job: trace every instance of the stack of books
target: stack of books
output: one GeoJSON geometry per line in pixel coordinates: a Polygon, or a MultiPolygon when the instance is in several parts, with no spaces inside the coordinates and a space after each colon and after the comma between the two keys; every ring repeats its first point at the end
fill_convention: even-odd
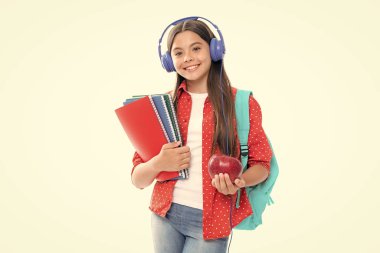
{"type": "MultiPolygon", "coordinates": [[[[159,154],[163,145],[170,142],[182,141],[179,127],[172,99],[169,94],[157,94],[153,95],[140,95],[127,99],[123,102],[123,106],[115,110],[117,116],[123,128],[132,144],[145,163],[146,162],[158,154],[159,154]]],[[[158,174],[156,178],[157,181],[162,181],[183,179],[187,179],[189,176],[188,169],[183,169],[185,170],[171,172],[165,171],[158,174]]]]}

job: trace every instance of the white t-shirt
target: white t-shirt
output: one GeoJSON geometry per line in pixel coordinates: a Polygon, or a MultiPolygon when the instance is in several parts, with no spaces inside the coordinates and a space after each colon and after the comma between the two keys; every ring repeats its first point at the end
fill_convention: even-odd
{"type": "Polygon", "coordinates": [[[203,111],[205,101],[209,93],[192,93],[188,92],[191,96],[192,104],[188,130],[187,142],[186,146],[190,147],[191,157],[189,171],[189,178],[184,180],[178,180],[174,188],[173,197],[173,202],[195,208],[199,209],[203,209],[202,179],[202,133],[203,111]]]}

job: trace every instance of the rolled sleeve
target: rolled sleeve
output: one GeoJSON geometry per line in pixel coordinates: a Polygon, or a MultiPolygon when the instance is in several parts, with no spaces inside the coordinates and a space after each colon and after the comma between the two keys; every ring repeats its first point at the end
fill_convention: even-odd
{"type": "Polygon", "coordinates": [[[264,131],[262,127],[262,117],[261,108],[258,102],[250,95],[249,101],[250,125],[250,129],[248,139],[248,146],[249,150],[248,159],[248,166],[250,167],[254,165],[259,164],[263,165],[268,171],[270,174],[270,161],[272,157],[272,152],[270,147],[269,142],[264,131]]]}
{"type": "Polygon", "coordinates": [[[142,158],[140,156],[137,152],[135,152],[132,160],[133,166],[131,173],[132,176],[134,170],[136,166],[143,162],[142,158]]]}

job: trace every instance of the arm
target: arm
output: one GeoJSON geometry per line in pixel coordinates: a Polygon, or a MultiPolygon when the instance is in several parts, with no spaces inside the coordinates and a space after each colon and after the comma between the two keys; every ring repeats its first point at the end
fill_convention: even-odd
{"type": "Polygon", "coordinates": [[[246,186],[253,186],[258,184],[266,180],[266,179],[269,175],[268,169],[265,167],[259,164],[256,164],[246,170],[243,174],[241,178],[244,182],[244,186],[240,186],[242,184],[238,181],[234,183],[236,184],[237,183],[240,187],[240,188],[246,186]]]}
{"type": "Polygon", "coordinates": [[[144,163],[140,157],[136,152],[133,159],[134,167],[132,170],[132,176],[131,174],[132,183],[138,188],[142,189],[150,185],[154,180],[157,175],[162,171],[178,171],[189,167],[190,163],[190,148],[186,146],[178,147],[179,142],[175,142],[169,143],[163,145],[160,153],[148,161],[144,163]]]}
{"type": "MultiPolygon", "coordinates": [[[[155,167],[153,158],[147,162],[142,162],[135,166],[134,167],[132,171],[131,178],[133,185],[138,188],[142,189],[148,186],[152,183],[159,172],[155,167]]],[[[138,155],[136,151],[135,156],[138,155]]]]}
{"type": "Polygon", "coordinates": [[[262,127],[262,114],[260,106],[258,102],[250,95],[249,101],[250,119],[250,130],[248,138],[248,146],[249,150],[248,159],[248,168],[242,176],[246,184],[245,186],[253,186],[258,184],[264,181],[269,176],[270,170],[270,161],[272,156],[272,152],[268,140],[262,127]]]}
{"type": "Polygon", "coordinates": [[[270,161],[272,156],[272,152],[268,140],[262,127],[262,116],[261,109],[257,101],[252,96],[249,98],[250,124],[250,130],[247,143],[249,148],[248,161],[248,169],[242,174],[241,179],[236,179],[233,185],[227,173],[219,176],[217,174],[211,183],[218,189],[218,191],[226,195],[229,194],[235,194],[238,189],[247,186],[254,186],[266,180],[270,172],[270,161]]]}

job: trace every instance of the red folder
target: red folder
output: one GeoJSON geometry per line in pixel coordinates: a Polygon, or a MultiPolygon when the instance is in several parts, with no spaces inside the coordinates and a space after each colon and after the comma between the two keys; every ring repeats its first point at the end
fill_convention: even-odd
{"type": "MultiPolygon", "coordinates": [[[[162,125],[156,112],[152,101],[150,97],[146,96],[131,103],[121,107],[115,110],[121,124],[129,139],[136,150],[143,160],[145,162],[160,153],[162,146],[163,145],[169,142],[166,136],[162,125]]],[[[179,171],[169,172],[163,171],[157,175],[156,179],[159,181],[163,181],[179,177],[179,171]]]]}

